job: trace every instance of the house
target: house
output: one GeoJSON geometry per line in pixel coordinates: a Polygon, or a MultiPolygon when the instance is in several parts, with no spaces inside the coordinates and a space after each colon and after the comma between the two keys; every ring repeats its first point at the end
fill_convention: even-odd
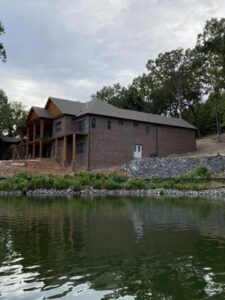
{"type": "Polygon", "coordinates": [[[21,139],[5,136],[0,136],[0,160],[9,160],[12,156],[12,146],[15,145],[19,144],[20,140],[21,139]]]}
{"type": "Polygon", "coordinates": [[[196,128],[184,120],[179,118],[174,118],[117,108],[103,101],[95,100],[85,103],[61,99],[50,97],[47,102],[44,108],[38,107],[31,107],[28,115],[26,127],[26,142],[19,145],[25,148],[25,158],[51,158],[64,165],[69,165],[76,166],[88,169],[118,166],[135,158],[155,156],[166,156],[172,154],[179,154],[196,150],[196,128]]]}

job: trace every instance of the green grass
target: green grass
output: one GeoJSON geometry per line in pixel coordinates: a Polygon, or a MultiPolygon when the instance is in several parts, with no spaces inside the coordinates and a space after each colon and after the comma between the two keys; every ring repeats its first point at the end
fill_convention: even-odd
{"type": "Polygon", "coordinates": [[[205,166],[199,166],[195,171],[177,177],[173,179],[166,179],[155,177],[151,178],[148,182],[138,178],[130,178],[127,176],[114,173],[108,175],[100,173],[81,172],[73,175],[58,176],[56,175],[36,175],[31,177],[26,173],[20,173],[10,178],[0,181],[0,190],[5,191],[12,191],[19,190],[24,193],[29,190],[40,189],[48,189],[53,188],[58,190],[67,189],[77,190],[85,188],[106,189],[161,189],[196,190],[200,190],[209,188],[218,187],[211,178],[211,174],[205,166]]]}

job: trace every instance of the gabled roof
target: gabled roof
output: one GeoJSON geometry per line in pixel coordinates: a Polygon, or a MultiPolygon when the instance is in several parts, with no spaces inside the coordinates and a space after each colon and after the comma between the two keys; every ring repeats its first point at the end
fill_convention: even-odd
{"type": "MultiPolygon", "coordinates": [[[[51,100],[58,108],[63,114],[72,115],[78,117],[87,114],[93,114],[124,119],[149,123],[180,127],[192,129],[196,129],[197,128],[186,121],[180,118],[175,118],[157,115],[156,114],[146,113],[130,110],[118,108],[103,101],[98,100],[94,100],[84,103],[77,101],[63,99],[51,97],[50,96],[48,101],[51,100]]],[[[42,113],[39,109],[39,114],[41,113],[45,114],[46,109],[42,109],[42,113]]],[[[37,108],[34,108],[36,112],[37,108]]]]}
{"type": "Polygon", "coordinates": [[[49,101],[50,99],[58,108],[63,114],[72,115],[78,115],[83,109],[85,105],[86,104],[78,101],[76,101],[63,99],[51,97],[49,97],[49,101]]]}
{"type": "Polygon", "coordinates": [[[125,109],[121,109],[102,101],[98,100],[93,100],[91,101],[86,103],[83,110],[76,116],[81,116],[85,114],[94,114],[106,116],[119,118],[123,119],[127,119],[135,121],[139,121],[143,122],[150,123],[165,125],[180,127],[192,129],[196,129],[196,127],[195,127],[186,121],[180,118],[175,118],[163,116],[158,115],[149,113],[145,113],[137,111],[129,110],[125,109]]]}
{"type": "Polygon", "coordinates": [[[33,105],[31,109],[33,109],[38,116],[42,118],[52,118],[52,117],[48,110],[44,108],[34,106],[33,105]]]}

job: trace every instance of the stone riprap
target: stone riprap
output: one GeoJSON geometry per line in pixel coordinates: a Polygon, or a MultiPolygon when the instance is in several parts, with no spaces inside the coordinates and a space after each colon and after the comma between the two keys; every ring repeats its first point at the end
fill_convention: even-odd
{"type": "Polygon", "coordinates": [[[225,171],[225,156],[218,155],[218,156],[193,157],[181,157],[151,158],[137,159],[123,165],[122,169],[129,172],[131,174],[136,177],[146,179],[150,178],[154,176],[165,178],[173,178],[179,175],[194,171],[198,166],[203,165],[207,167],[210,172],[214,174],[217,173],[221,173],[225,171]]]}
{"type": "Polygon", "coordinates": [[[98,189],[88,188],[90,189],[85,189],[74,191],[71,189],[60,190],[50,189],[39,189],[27,191],[25,194],[20,191],[0,191],[0,197],[13,196],[18,197],[25,196],[33,198],[41,198],[62,197],[71,198],[82,197],[86,197],[90,198],[95,197],[100,197],[113,196],[120,197],[118,196],[125,197],[147,197],[145,196],[154,197],[196,197],[217,198],[224,199],[225,193],[225,188],[211,189],[198,191],[186,190],[164,189],[152,189],[116,190],[98,189]]]}

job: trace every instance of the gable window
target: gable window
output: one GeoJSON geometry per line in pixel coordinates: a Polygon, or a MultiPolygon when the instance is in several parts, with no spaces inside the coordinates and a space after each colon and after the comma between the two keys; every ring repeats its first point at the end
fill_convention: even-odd
{"type": "Polygon", "coordinates": [[[122,120],[118,120],[118,124],[121,125],[125,124],[124,123],[124,121],[122,120]]]}
{"type": "Polygon", "coordinates": [[[139,125],[139,123],[135,121],[134,120],[133,125],[134,127],[138,127],[139,125]]]}
{"type": "Polygon", "coordinates": [[[111,128],[111,121],[107,121],[107,129],[110,130],[111,128]]]}
{"type": "Polygon", "coordinates": [[[60,132],[61,130],[61,121],[57,121],[55,124],[55,130],[56,132],[60,132]]]}
{"type": "Polygon", "coordinates": [[[92,127],[92,128],[96,128],[96,119],[94,118],[93,117],[91,121],[92,127]]]}
{"type": "Polygon", "coordinates": [[[146,127],[146,134],[149,134],[150,128],[148,124],[146,127]]]}
{"type": "Polygon", "coordinates": [[[84,143],[78,143],[76,146],[76,153],[80,154],[83,153],[84,153],[84,143]]]}

